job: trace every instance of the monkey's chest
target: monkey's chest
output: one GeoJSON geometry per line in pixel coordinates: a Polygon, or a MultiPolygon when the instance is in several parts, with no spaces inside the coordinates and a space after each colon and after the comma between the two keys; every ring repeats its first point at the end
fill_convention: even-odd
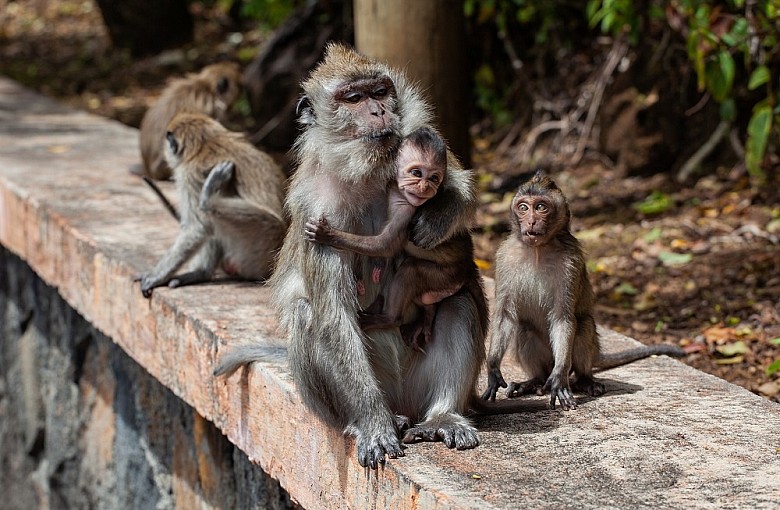
{"type": "Polygon", "coordinates": [[[515,286],[516,292],[513,299],[515,310],[515,314],[519,321],[527,323],[539,330],[546,330],[555,310],[559,309],[563,291],[561,281],[562,275],[559,276],[547,271],[540,271],[536,268],[523,268],[518,271],[518,280],[515,286]]]}

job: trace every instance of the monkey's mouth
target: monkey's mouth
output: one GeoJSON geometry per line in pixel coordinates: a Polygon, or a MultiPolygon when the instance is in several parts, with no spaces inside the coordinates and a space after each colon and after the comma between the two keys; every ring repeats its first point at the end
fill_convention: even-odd
{"type": "Polygon", "coordinates": [[[389,139],[393,135],[393,131],[390,129],[380,131],[371,133],[364,136],[363,138],[369,141],[383,141],[389,139]]]}
{"type": "Polygon", "coordinates": [[[529,244],[534,244],[542,240],[543,238],[544,233],[539,231],[526,231],[524,234],[529,244]]]}

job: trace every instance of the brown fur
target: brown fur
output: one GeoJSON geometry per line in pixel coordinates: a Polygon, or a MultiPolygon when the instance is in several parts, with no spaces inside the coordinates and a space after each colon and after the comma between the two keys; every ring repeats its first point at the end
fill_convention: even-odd
{"type": "Polygon", "coordinates": [[[212,118],[198,114],[179,114],[170,122],[165,157],[174,170],[181,211],[181,231],[174,244],[151,272],[141,278],[141,289],[148,298],[153,288],[163,285],[176,286],[210,280],[219,266],[230,276],[243,279],[262,280],[270,276],[273,259],[285,233],[286,223],[283,214],[284,175],[271,157],[252,146],[241,134],[230,132],[212,118]],[[192,272],[172,278],[175,271],[191,258],[195,258],[192,272]]]}
{"type": "Polygon", "coordinates": [[[169,179],[172,175],[172,171],[165,159],[164,152],[165,135],[168,124],[177,113],[200,113],[221,121],[224,115],[238,98],[242,90],[242,81],[239,65],[229,62],[223,62],[204,67],[200,73],[173,80],[165,89],[158,100],[146,112],[140,126],[140,145],[143,164],[143,174],[154,179],[169,179]]]}

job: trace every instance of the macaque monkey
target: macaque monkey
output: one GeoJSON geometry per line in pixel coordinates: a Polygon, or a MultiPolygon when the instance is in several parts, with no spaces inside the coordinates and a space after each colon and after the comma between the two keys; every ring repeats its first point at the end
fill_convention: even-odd
{"type": "Polygon", "coordinates": [[[174,170],[180,210],[180,232],[172,246],[152,270],[140,277],[143,296],[150,297],[154,287],[166,285],[174,287],[211,280],[218,267],[229,276],[242,279],[263,280],[269,277],[274,256],[281,244],[286,228],[283,207],[285,176],[271,157],[255,148],[238,133],[230,132],[215,120],[201,114],[178,114],[169,124],[166,139],[165,155],[168,163],[174,170]],[[193,271],[173,277],[174,273],[189,259],[194,259],[193,271]]]}
{"type": "MultiPolygon", "coordinates": [[[[308,100],[302,103],[304,129],[295,145],[299,165],[293,176],[285,205],[292,221],[270,283],[281,324],[289,338],[289,363],[296,387],[307,407],[355,439],[358,461],[363,466],[375,468],[387,459],[405,455],[401,442],[442,441],[450,448],[469,449],[479,445],[478,433],[464,415],[475,397],[474,387],[484,355],[484,341],[487,325],[486,303],[476,267],[469,258],[473,271],[461,290],[439,302],[430,342],[424,354],[406,346],[397,327],[363,331],[358,317],[393,280],[393,262],[376,279],[372,257],[308,241],[303,232],[308,219],[325,217],[333,228],[363,236],[374,236],[387,220],[388,188],[395,175],[397,150],[402,139],[419,128],[431,125],[430,109],[419,92],[402,73],[339,44],[329,44],[324,58],[302,85],[308,100]],[[403,431],[404,416],[416,425],[403,431]]],[[[435,196],[416,209],[409,233],[409,242],[428,251],[457,236],[467,236],[477,205],[474,177],[448,153],[446,175],[435,196]]],[[[215,373],[230,373],[239,365],[262,359],[250,345],[227,353],[215,373]]],[[[407,311],[413,319],[418,309],[412,305],[407,311]]]]}
{"type": "Polygon", "coordinates": [[[238,98],[242,90],[242,79],[239,67],[236,63],[222,62],[204,67],[199,74],[190,74],[184,78],[173,80],[165,89],[158,100],[148,109],[142,120],[140,127],[140,145],[143,164],[142,175],[159,180],[169,179],[172,175],[172,170],[165,158],[164,144],[167,126],[177,113],[199,113],[221,121],[226,113],[238,98]]]}
{"type": "Polygon", "coordinates": [[[580,243],[570,232],[570,211],[565,197],[552,179],[537,172],[532,179],[520,186],[511,204],[512,233],[500,246],[496,256],[494,313],[491,322],[488,362],[488,388],[481,397],[485,400],[494,400],[499,387],[507,388],[507,396],[514,397],[531,393],[550,393],[550,406],[555,409],[556,399],[566,411],[577,407],[571,389],[595,396],[605,393],[605,385],[592,377],[593,369],[612,368],[656,354],[683,356],[683,350],[669,345],[648,346],[607,355],[602,354],[593,314],[594,297],[580,243]],[[510,343],[515,349],[518,361],[525,372],[531,376],[530,381],[505,383],[500,369],[501,361],[510,343]],[[573,383],[568,379],[573,371],[573,383]]]}
{"type": "MultiPolygon", "coordinates": [[[[331,226],[325,218],[310,218],[305,226],[307,238],[311,241],[373,257],[395,257],[407,249],[406,254],[389,286],[386,299],[377,298],[377,302],[368,308],[374,312],[361,315],[360,323],[364,330],[378,329],[401,326],[404,322],[404,313],[411,302],[423,307],[424,317],[422,326],[403,338],[418,351],[431,340],[431,333],[436,312],[436,303],[456,293],[463,285],[469,276],[471,248],[464,236],[458,236],[430,250],[423,250],[408,242],[408,228],[417,209],[435,195],[446,177],[447,149],[444,140],[430,128],[423,127],[410,134],[402,141],[397,158],[397,173],[388,190],[388,220],[380,233],[374,236],[361,236],[340,231],[331,226]],[[381,305],[384,300],[384,311],[377,310],[376,304],[381,305]]],[[[374,279],[378,278],[382,266],[376,266],[374,279]]]]}

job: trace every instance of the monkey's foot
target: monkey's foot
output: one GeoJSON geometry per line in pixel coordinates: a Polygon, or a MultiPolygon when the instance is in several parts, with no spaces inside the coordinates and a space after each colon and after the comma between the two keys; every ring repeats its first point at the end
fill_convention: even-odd
{"type": "Polygon", "coordinates": [[[475,428],[462,416],[451,413],[430,419],[407,430],[403,438],[404,443],[430,442],[441,441],[448,447],[462,450],[474,448],[479,445],[479,437],[475,428]]]}
{"type": "Polygon", "coordinates": [[[562,378],[551,375],[548,379],[543,388],[543,391],[549,391],[551,396],[550,401],[550,407],[555,410],[556,400],[558,400],[562,409],[565,410],[577,409],[577,404],[571,390],[568,386],[568,378],[562,378]]]}
{"type": "Polygon", "coordinates": [[[540,379],[536,378],[521,382],[510,382],[506,387],[506,394],[508,398],[515,398],[520,396],[533,394],[538,395],[543,395],[545,392],[544,388],[545,382],[540,379]]]}
{"type": "Polygon", "coordinates": [[[606,388],[604,384],[591,377],[584,377],[580,376],[572,384],[573,391],[585,393],[590,396],[600,396],[606,392],[606,388]]]}
{"type": "Polygon", "coordinates": [[[385,456],[392,458],[404,457],[403,447],[395,430],[397,420],[394,416],[394,423],[390,424],[389,429],[381,432],[367,433],[360,429],[354,426],[347,427],[346,433],[354,436],[356,440],[358,459],[361,466],[375,469],[386,462],[385,456]]]}
{"type": "Polygon", "coordinates": [[[491,368],[488,373],[488,387],[481,396],[482,400],[491,401],[495,401],[496,395],[500,387],[507,388],[507,384],[504,379],[499,368],[491,368]]]}
{"type": "Polygon", "coordinates": [[[162,286],[166,285],[169,281],[166,279],[159,279],[153,275],[147,274],[136,279],[140,280],[141,291],[143,296],[146,298],[150,298],[152,294],[153,289],[162,286]]]}
{"type": "Polygon", "coordinates": [[[199,199],[199,207],[203,210],[207,210],[209,206],[209,199],[218,192],[224,189],[227,184],[233,177],[235,169],[234,163],[230,161],[222,161],[213,167],[204,183],[199,199]]]}

